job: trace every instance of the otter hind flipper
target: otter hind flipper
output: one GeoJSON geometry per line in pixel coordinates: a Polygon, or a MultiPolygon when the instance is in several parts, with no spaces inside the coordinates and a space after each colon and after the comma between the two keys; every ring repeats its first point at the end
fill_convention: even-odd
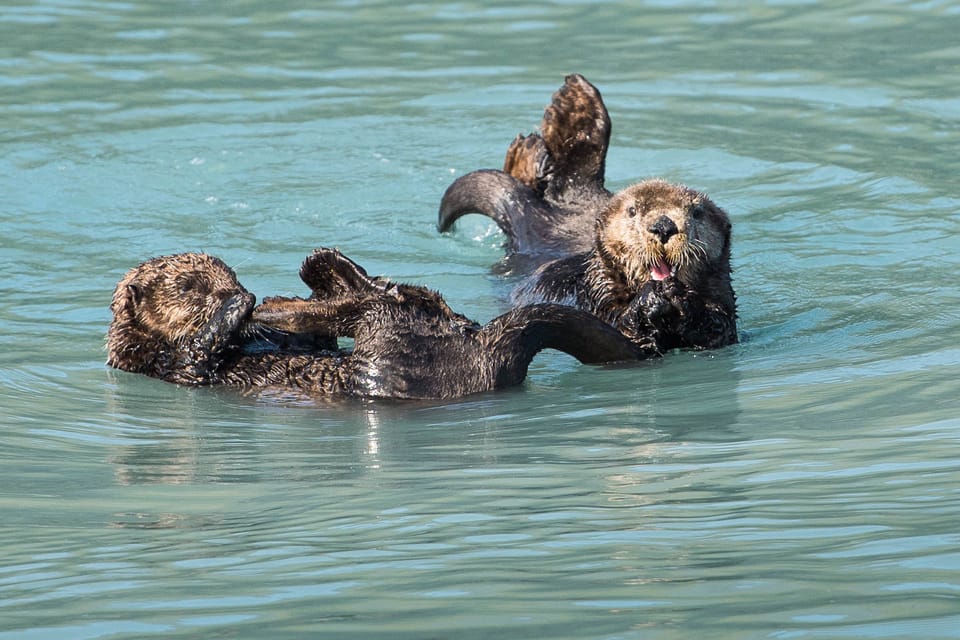
{"type": "Polygon", "coordinates": [[[505,155],[503,172],[514,177],[542,197],[548,184],[553,176],[553,163],[552,158],[545,142],[539,134],[519,135],[512,141],[505,155]]]}
{"type": "Polygon", "coordinates": [[[541,125],[541,134],[554,164],[553,171],[554,176],[547,186],[547,197],[560,201],[578,200],[580,191],[593,192],[604,192],[605,161],[611,133],[611,121],[599,90],[579,74],[571,74],[565,77],[564,85],[553,94],[551,104],[545,109],[541,125]]]}
{"type": "Polygon", "coordinates": [[[302,262],[299,276],[313,291],[308,299],[278,296],[265,298],[253,313],[253,321],[269,328],[292,334],[313,334],[330,337],[352,337],[355,324],[372,302],[390,294],[387,280],[369,276],[365,269],[334,248],[318,248],[302,262]]]}
{"type": "Polygon", "coordinates": [[[312,297],[318,299],[336,298],[346,296],[362,296],[382,292],[386,286],[383,280],[369,276],[364,268],[348,258],[335,248],[318,248],[303,261],[300,270],[300,278],[313,292],[312,297]]]}

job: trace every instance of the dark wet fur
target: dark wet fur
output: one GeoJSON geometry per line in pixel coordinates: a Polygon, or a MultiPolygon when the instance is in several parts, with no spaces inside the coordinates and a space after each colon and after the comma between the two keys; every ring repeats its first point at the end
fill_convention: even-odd
{"type": "Polygon", "coordinates": [[[270,298],[254,311],[255,298],[240,285],[233,271],[218,259],[204,254],[182,254],[153,259],[130,271],[118,284],[111,307],[114,317],[107,335],[108,365],[186,385],[230,385],[248,388],[283,388],[318,395],[363,396],[401,398],[447,398],[521,384],[531,360],[542,349],[555,347],[587,363],[638,360],[646,355],[619,332],[588,313],[547,303],[516,308],[482,327],[450,309],[440,295],[425,288],[399,284],[372,277],[336,250],[320,249],[305,260],[300,276],[314,291],[310,299],[270,298]],[[293,335],[353,337],[354,351],[303,351],[297,341],[268,350],[250,349],[259,340],[293,335]]]}
{"type": "Polygon", "coordinates": [[[586,252],[550,262],[514,292],[514,299],[518,304],[552,301],[590,311],[621,331],[649,356],[660,355],[677,348],[714,349],[738,342],[735,303],[731,295],[721,299],[690,289],[674,278],[663,281],[646,281],[639,288],[628,286],[619,278],[591,276],[591,269],[597,269],[594,253],[586,252]]]}
{"type": "Polygon", "coordinates": [[[219,383],[223,373],[241,354],[246,337],[242,333],[256,299],[240,285],[233,271],[219,259],[203,254],[179,254],[155,258],[128,272],[116,287],[111,304],[113,319],[107,334],[108,365],[120,369],[143,374],[182,384],[199,385],[219,383]]]}
{"type": "Polygon", "coordinates": [[[619,329],[639,346],[661,353],[677,348],[711,349],[737,343],[736,300],[730,277],[730,224],[725,212],[704,195],[682,186],[651,179],[634,185],[616,195],[601,216],[594,237],[594,249],[547,262],[513,292],[514,304],[556,302],[587,310],[619,329]],[[652,265],[665,260],[675,271],[661,281],[651,278],[652,265]]]}
{"type": "Polygon", "coordinates": [[[442,197],[438,218],[440,232],[451,229],[456,220],[469,213],[479,213],[494,219],[507,236],[508,253],[530,254],[547,258],[590,249],[595,220],[612,195],[604,186],[605,161],[611,130],[610,120],[599,91],[580,74],[566,76],[564,85],[553,95],[552,102],[545,110],[539,133],[516,137],[507,151],[503,170],[484,169],[464,175],[453,182],[442,197]]]}
{"type": "Polygon", "coordinates": [[[613,194],[604,187],[605,160],[612,126],[600,93],[582,75],[569,75],[544,112],[539,134],[516,137],[507,151],[503,170],[479,170],[458,178],[447,190],[440,204],[438,227],[447,232],[456,220],[469,213],[480,213],[494,219],[507,236],[507,271],[535,271],[513,294],[514,303],[557,302],[588,310],[617,327],[643,348],[663,352],[675,348],[715,348],[737,342],[736,307],[729,265],[730,227],[728,215],[703,195],[681,186],[648,180],[613,194]],[[683,260],[695,264],[680,276],[656,281],[630,263],[642,252],[666,253],[650,235],[656,221],[650,220],[645,228],[626,229],[619,243],[601,240],[600,231],[612,220],[615,209],[626,196],[644,190],[666,200],[639,206],[652,211],[663,205],[684,217],[683,207],[669,204],[671,196],[692,194],[709,214],[700,224],[711,243],[709,250],[703,238],[693,238],[683,260]]]}

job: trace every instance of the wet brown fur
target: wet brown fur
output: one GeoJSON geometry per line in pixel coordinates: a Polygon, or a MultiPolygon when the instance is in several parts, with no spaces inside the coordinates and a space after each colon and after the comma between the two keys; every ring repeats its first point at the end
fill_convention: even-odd
{"type": "Polygon", "coordinates": [[[319,249],[305,260],[300,276],[314,292],[310,299],[270,298],[254,310],[255,297],[243,288],[233,271],[217,258],[203,254],[182,254],[152,259],[128,272],[117,286],[111,307],[114,317],[107,334],[108,365],[185,385],[229,385],[247,388],[282,388],[314,395],[407,398],[448,398],[520,384],[534,355],[544,348],[558,348],[587,363],[638,359],[645,355],[613,328],[585,312],[549,304],[527,306],[513,310],[482,327],[450,309],[440,295],[427,289],[369,277],[363,269],[335,250],[319,249]],[[352,352],[319,350],[307,353],[278,349],[253,353],[247,348],[253,336],[265,329],[316,335],[352,337],[356,343],[352,352]]]}
{"type": "Polygon", "coordinates": [[[514,303],[521,304],[550,301],[567,304],[593,312],[628,335],[633,341],[662,353],[673,348],[716,348],[737,342],[735,297],[730,278],[730,223],[726,213],[701,192],[659,180],[648,180],[630,187],[615,195],[597,221],[593,250],[546,263],[514,292],[514,303]],[[668,276],[654,279],[655,271],[669,269],[668,276]]]}
{"type": "Polygon", "coordinates": [[[514,294],[515,302],[557,301],[591,311],[623,330],[638,343],[661,352],[675,347],[713,348],[737,342],[736,303],[730,276],[730,221],[728,215],[701,192],[659,180],[642,181],[614,195],[604,187],[605,160],[611,132],[610,120],[599,91],[578,73],[567,76],[544,113],[539,132],[516,138],[507,150],[503,171],[480,170],[458,178],[444,194],[439,213],[439,229],[447,231],[460,216],[476,211],[495,219],[508,237],[508,254],[535,256],[531,262],[540,268],[514,294]],[[664,280],[652,280],[650,271],[662,258],[674,273],[664,280]],[[667,219],[657,232],[651,230],[661,217],[667,219]]]}
{"type": "Polygon", "coordinates": [[[233,270],[216,257],[198,253],[187,253],[154,258],[129,271],[116,286],[111,303],[113,318],[107,334],[107,363],[112,367],[184,384],[210,384],[218,381],[223,369],[239,353],[240,337],[237,333],[255,304],[255,298],[239,283],[233,270]]]}
{"type": "Polygon", "coordinates": [[[604,209],[612,194],[604,186],[605,161],[611,130],[610,119],[599,91],[580,74],[566,76],[564,85],[554,93],[551,104],[544,111],[539,133],[517,136],[508,148],[502,170],[483,169],[466,174],[453,182],[442,197],[437,224],[441,231],[450,230],[457,219],[469,213],[480,213],[494,219],[507,236],[509,254],[523,254],[545,258],[590,249],[595,217],[604,209]]]}

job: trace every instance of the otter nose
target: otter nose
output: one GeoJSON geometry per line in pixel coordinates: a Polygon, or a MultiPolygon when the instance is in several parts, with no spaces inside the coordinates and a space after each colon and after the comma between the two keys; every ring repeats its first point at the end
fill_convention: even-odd
{"type": "Polygon", "coordinates": [[[662,243],[666,243],[670,238],[678,232],[678,229],[674,222],[667,215],[662,215],[647,228],[649,232],[659,237],[659,238],[662,243]]]}

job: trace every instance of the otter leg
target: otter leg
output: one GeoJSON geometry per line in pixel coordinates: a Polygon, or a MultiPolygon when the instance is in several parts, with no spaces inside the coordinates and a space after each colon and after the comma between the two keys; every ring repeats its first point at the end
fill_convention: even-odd
{"type": "Polygon", "coordinates": [[[336,337],[353,337],[356,323],[367,308],[369,298],[347,296],[334,299],[310,299],[275,297],[267,297],[253,310],[252,321],[280,331],[301,334],[319,334],[336,337]]]}

